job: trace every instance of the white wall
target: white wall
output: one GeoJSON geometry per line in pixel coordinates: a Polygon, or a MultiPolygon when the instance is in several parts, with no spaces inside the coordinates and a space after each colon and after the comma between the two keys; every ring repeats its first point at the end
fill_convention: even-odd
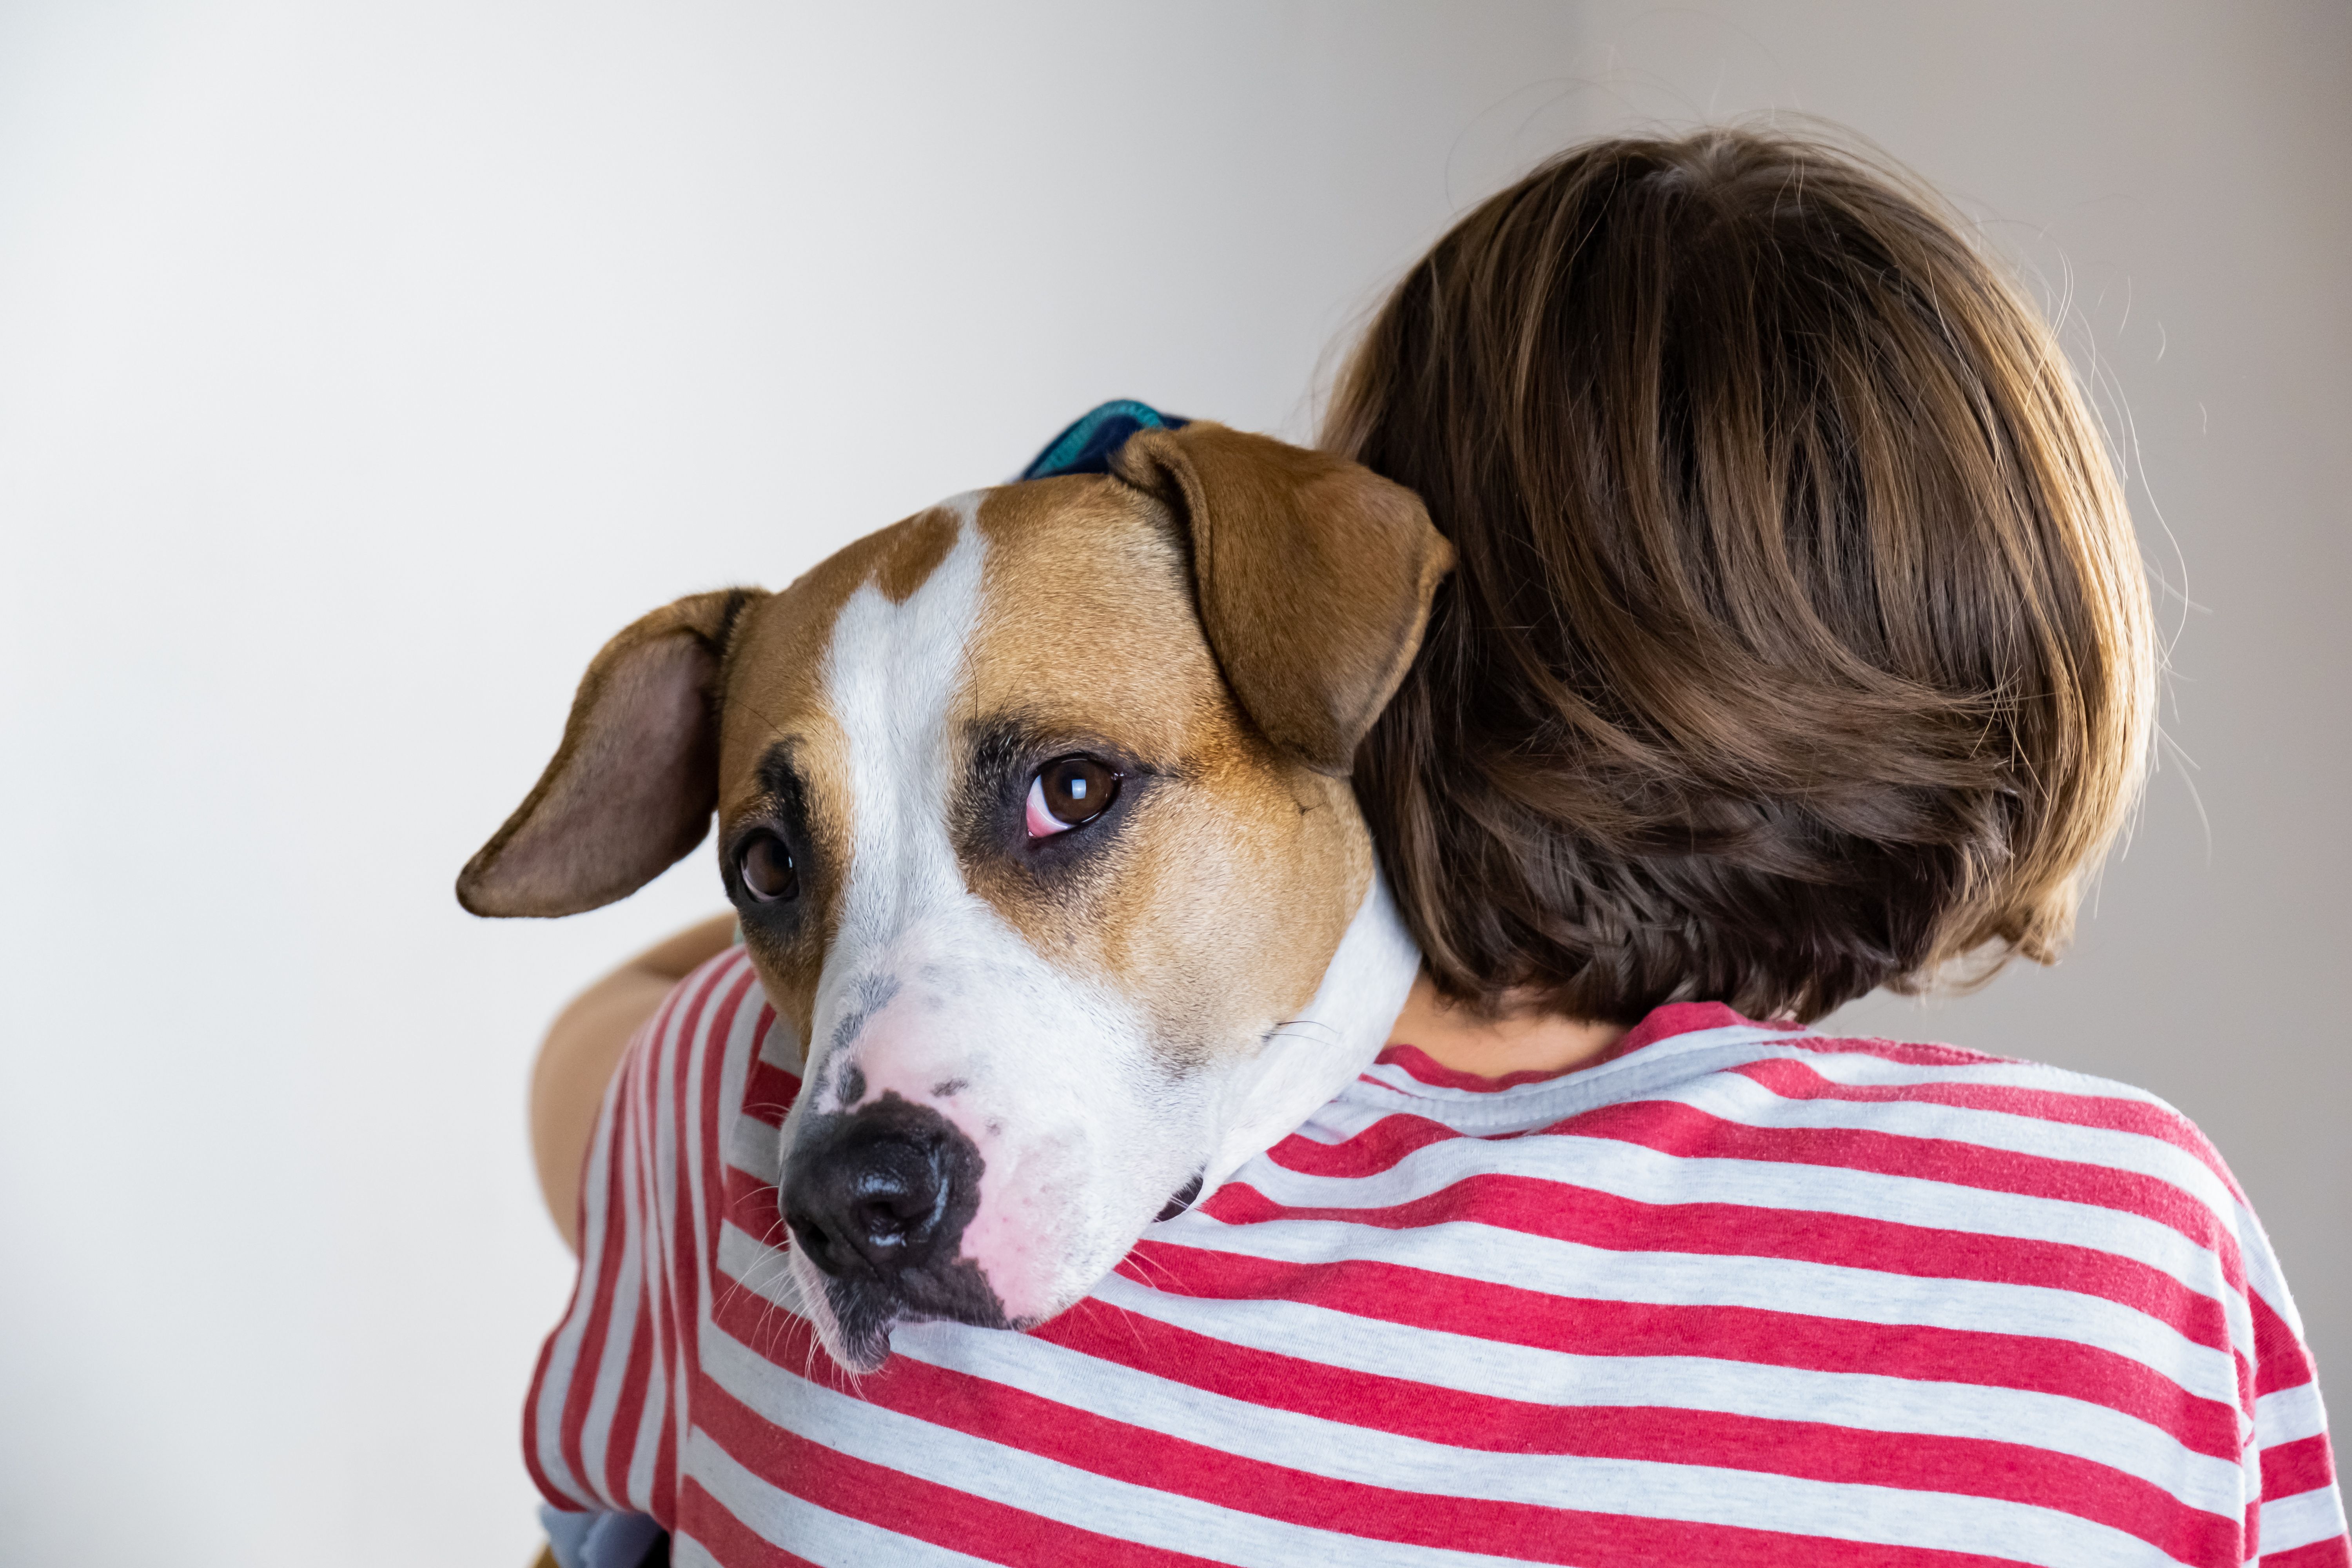
{"type": "Polygon", "coordinates": [[[1303,436],[1325,347],[1452,214],[1553,145],[1633,121],[1798,106],[1851,121],[1949,186],[2054,280],[2132,416],[2150,486],[2135,489],[2153,562],[2189,591],[2168,728],[2200,769],[2168,765],[2073,963],[1927,1016],[1869,1003],[1857,1017],[2139,1079],[2202,1120],[2266,1212],[2330,1368],[2352,1366],[2347,1089],[2329,964],[2346,951],[2342,675],[2352,322],[2342,295],[2352,12],[2327,6],[1271,5],[1129,8],[667,5],[20,3],[0,9],[0,1556],[12,1563],[521,1563],[534,1541],[514,1432],[531,1356],[569,1282],[525,1163],[520,1097],[534,1036],[568,989],[718,900],[701,855],[620,907],[559,923],[478,923],[455,909],[449,879],[537,773],[582,663],[612,629],[676,594],[740,580],[778,584],[843,542],[943,494],[1003,476],[1076,411],[1113,395],[1303,436]]]}

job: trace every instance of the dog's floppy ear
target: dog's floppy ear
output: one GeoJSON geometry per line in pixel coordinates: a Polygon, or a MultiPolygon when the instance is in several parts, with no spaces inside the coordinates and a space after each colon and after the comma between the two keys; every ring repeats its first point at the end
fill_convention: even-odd
{"type": "Polygon", "coordinates": [[[614,637],[592,661],[575,697],[560,746],[528,797],[459,874],[456,894],[466,910],[483,916],[557,916],[579,912],[626,897],[693,849],[704,837],[716,805],[719,686],[726,645],[742,611],[765,595],[761,590],[738,588],[688,596],[642,618],[614,637]]]}
{"type": "Polygon", "coordinates": [[[1398,687],[1422,639],[1435,587],[1453,565],[1454,552],[1414,493],[1345,459],[1202,421],[1177,430],[1145,430],[1131,437],[1113,460],[1114,473],[1169,504],[1189,531],[1196,595],[1208,640],[1231,687],[1257,726],[1268,738],[1326,773],[1347,774],[1357,745],[1398,687]]]}

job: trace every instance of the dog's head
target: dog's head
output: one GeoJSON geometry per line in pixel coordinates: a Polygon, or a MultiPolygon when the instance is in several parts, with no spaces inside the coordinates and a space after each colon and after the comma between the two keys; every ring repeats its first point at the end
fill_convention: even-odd
{"type": "Polygon", "coordinates": [[[805,1043],[804,1087],[783,1128],[782,1203],[795,1241],[791,1267],[824,1344],[852,1371],[880,1363],[893,1321],[930,1318],[1025,1328],[1076,1302],[1145,1230],[1294,1128],[1367,1063],[1401,1004],[1418,959],[1389,905],[1347,778],[1353,751],[1413,656],[1451,551],[1411,493],[1340,460],[1207,424],[1135,437],[1108,476],[1045,479],[962,496],[865,538],[776,595],[737,589],[684,598],[622,631],[590,665],[558,752],[533,792],[459,878],[459,899],[477,914],[560,916],[623,898],[696,847],[717,810],[722,877],[769,1000],[805,1043]]]}

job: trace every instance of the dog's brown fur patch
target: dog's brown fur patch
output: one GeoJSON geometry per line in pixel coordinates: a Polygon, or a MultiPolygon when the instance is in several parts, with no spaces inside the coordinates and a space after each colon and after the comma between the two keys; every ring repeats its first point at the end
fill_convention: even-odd
{"type": "Polygon", "coordinates": [[[1130,817],[1082,876],[1044,883],[996,857],[967,860],[968,883],[1054,963],[1108,980],[1163,1026],[1165,1044],[1180,1052],[1201,1041],[1243,1044],[1306,1005],[1362,894],[1370,868],[1370,847],[1344,782],[1325,777],[1270,743],[1251,725],[1222,678],[1195,610],[1183,538],[1165,508],[1130,485],[1086,478],[992,492],[978,520],[988,542],[984,614],[969,658],[974,714],[1012,717],[1082,752],[1106,742],[1154,770],[1130,817]]]}
{"type": "Polygon", "coordinates": [[[927,582],[954,544],[959,531],[960,518],[946,507],[937,507],[905,521],[890,532],[905,531],[883,553],[875,570],[874,584],[892,605],[901,605],[927,582]]]}

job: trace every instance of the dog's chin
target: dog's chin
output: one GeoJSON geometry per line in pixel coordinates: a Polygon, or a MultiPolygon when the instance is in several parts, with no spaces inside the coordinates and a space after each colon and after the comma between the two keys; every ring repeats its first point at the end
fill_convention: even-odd
{"type": "Polygon", "coordinates": [[[891,1329],[901,1323],[951,1321],[982,1328],[1025,1330],[1040,1320],[1011,1320],[978,1265],[965,1258],[938,1268],[909,1269],[894,1287],[868,1279],[827,1278],[796,1254],[791,1265],[804,1313],[824,1352],[845,1371],[856,1376],[878,1370],[889,1358],[891,1329]]]}
{"type": "Polygon", "coordinates": [[[897,1312],[855,1298],[845,1300],[830,1291],[825,1316],[831,1319],[830,1325],[820,1320],[816,1324],[820,1342],[842,1368],[855,1376],[877,1371],[890,1356],[890,1329],[901,1319],[897,1312]]]}

